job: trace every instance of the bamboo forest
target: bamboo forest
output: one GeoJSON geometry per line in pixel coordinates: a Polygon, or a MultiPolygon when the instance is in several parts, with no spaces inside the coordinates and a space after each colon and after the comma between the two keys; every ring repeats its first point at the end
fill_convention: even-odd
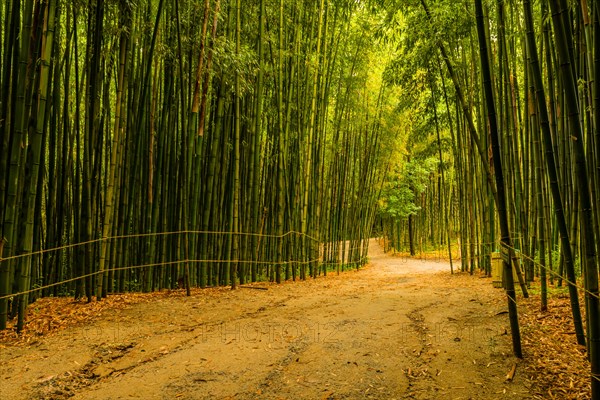
{"type": "Polygon", "coordinates": [[[599,295],[600,197],[600,0],[7,0],[0,3],[0,398],[5,399],[460,399],[600,399],[600,299],[599,295]]]}

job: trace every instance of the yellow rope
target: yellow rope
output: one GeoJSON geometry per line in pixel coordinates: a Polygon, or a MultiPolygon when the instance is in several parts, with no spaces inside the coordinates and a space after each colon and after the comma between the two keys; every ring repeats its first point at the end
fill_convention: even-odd
{"type": "Polygon", "coordinates": [[[291,235],[296,235],[305,237],[315,242],[319,242],[317,239],[305,233],[294,231],[290,231],[281,235],[267,234],[240,232],[202,231],[185,230],[183,231],[163,232],[122,235],[93,239],[88,241],[76,243],[48,249],[44,249],[29,253],[16,255],[4,258],[0,258],[0,262],[38,255],[56,251],[74,248],[81,246],[117,239],[142,238],[156,236],[162,236],[182,234],[203,234],[226,235],[256,236],[270,238],[281,239],[291,235]]]}
{"type": "Polygon", "coordinates": [[[163,267],[177,264],[192,263],[226,263],[251,264],[249,263],[262,264],[284,265],[293,264],[308,264],[319,261],[319,259],[315,259],[306,261],[299,261],[291,260],[278,262],[268,261],[235,260],[203,260],[188,259],[184,260],[180,260],[167,262],[154,263],[125,267],[110,268],[102,271],[98,271],[77,277],[50,284],[25,291],[12,294],[0,297],[0,300],[19,296],[35,292],[49,288],[76,281],[94,276],[111,272],[145,268],[150,267],[163,267]]]}
{"type": "Polygon", "coordinates": [[[521,252],[513,247],[509,246],[505,243],[501,243],[502,246],[508,249],[512,250],[521,257],[526,259],[530,261],[534,264],[542,268],[547,272],[548,272],[552,275],[565,281],[569,284],[579,289],[583,292],[595,298],[600,299],[599,295],[589,291],[575,282],[570,281],[567,277],[564,277],[557,273],[548,268],[549,267],[542,264],[531,257],[521,252]]]}

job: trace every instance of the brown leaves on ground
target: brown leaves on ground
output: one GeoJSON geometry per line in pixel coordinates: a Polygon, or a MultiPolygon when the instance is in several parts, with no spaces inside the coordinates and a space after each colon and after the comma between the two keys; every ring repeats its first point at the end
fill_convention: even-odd
{"type": "MultiPolygon", "coordinates": [[[[35,341],[38,337],[50,335],[72,326],[86,323],[106,313],[125,308],[132,305],[171,296],[182,297],[186,295],[185,289],[179,290],[167,290],[150,293],[134,293],[112,294],[100,301],[94,300],[88,303],[86,298],[79,300],[75,300],[71,297],[63,297],[57,298],[53,297],[41,298],[28,306],[23,330],[20,334],[16,334],[16,318],[8,322],[6,330],[0,331],[0,349],[9,345],[27,345],[35,341]]],[[[221,292],[231,290],[226,287],[203,289],[192,288],[192,296],[201,294],[207,296],[216,295],[221,292]]]]}
{"type": "MultiPolygon", "coordinates": [[[[590,368],[585,349],[577,344],[573,327],[569,298],[563,294],[555,295],[548,300],[548,312],[540,312],[540,295],[534,294],[528,299],[519,299],[519,314],[525,358],[519,367],[530,382],[532,397],[538,399],[590,399],[590,368]]],[[[27,345],[33,343],[40,337],[50,335],[72,326],[85,324],[97,318],[132,305],[149,302],[168,297],[182,297],[186,295],[186,290],[170,290],[152,293],[130,293],[110,295],[101,301],[74,300],[70,298],[41,298],[28,307],[25,325],[22,334],[16,334],[15,329],[16,319],[10,322],[9,329],[0,332],[0,349],[9,345],[27,345]]],[[[219,297],[230,288],[192,289],[192,295],[197,296],[219,297]]],[[[498,301],[501,305],[506,299],[499,295],[498,301]]]]}
{"type": "Polygon", "coordinates": [[[519,304],[520,320],[522,333],[524,356],[524,367],[525,373],[530,381],[533,398],[538,399],[590,399],[590,365],[586,357],[586,349],[578,344],[575,337],[569,300],[568,296],[562,295],[548,299],[548,312],[540,312],[540,295],[531,295],[529,299],[521,299],[519,304]]]}

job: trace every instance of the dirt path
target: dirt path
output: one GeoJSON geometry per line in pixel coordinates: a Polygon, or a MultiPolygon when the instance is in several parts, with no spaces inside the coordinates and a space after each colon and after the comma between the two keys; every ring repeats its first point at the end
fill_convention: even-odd
{"type": "Polygon", "coordinates": [[[253,399],[529,399],[526,379],[518,371],[511,383],[505,379],[515,362],[511,354],[507,315],[503,313],[502,293],[492,287],[490,280],[462,275],[450,275],[448,263],[400,259],[387,256],[376,243],[371,242],[370,266],[365,269],[305,282],[279,285],[261,284],[269,290],[205,291],[191,297],[167,297],[98,316],[93,323],[69,328],[27,347],[6,347],[0,354],[0,398],[5,399],[253,399]]]}

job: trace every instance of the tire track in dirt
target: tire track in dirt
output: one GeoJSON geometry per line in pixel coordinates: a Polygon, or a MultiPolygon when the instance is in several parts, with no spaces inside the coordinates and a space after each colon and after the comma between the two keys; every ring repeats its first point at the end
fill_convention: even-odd
{"type": "Polygon", "coordinates": [[[436,305],[434,302],[416,308],[410,311],[407,315],[411,322],[411,326],[420,340],[419,347],[404,353],[407,357],[411,358],[414,369],[409,367],[404,372],[408,378],[409,384],[406,392],[402,398],[410,399],[414,398],[421,391],[433,388],[434,392],[440,389],[434,378],[434,373],[436,377],[440,373],[439,369],[434,372],[429,370],[429,364],[433,358],[437,356],[439,352],[432,349],[432,344],[429,338],[430,329],[425,322],[425,318],[422,312],[436,305]]]}

